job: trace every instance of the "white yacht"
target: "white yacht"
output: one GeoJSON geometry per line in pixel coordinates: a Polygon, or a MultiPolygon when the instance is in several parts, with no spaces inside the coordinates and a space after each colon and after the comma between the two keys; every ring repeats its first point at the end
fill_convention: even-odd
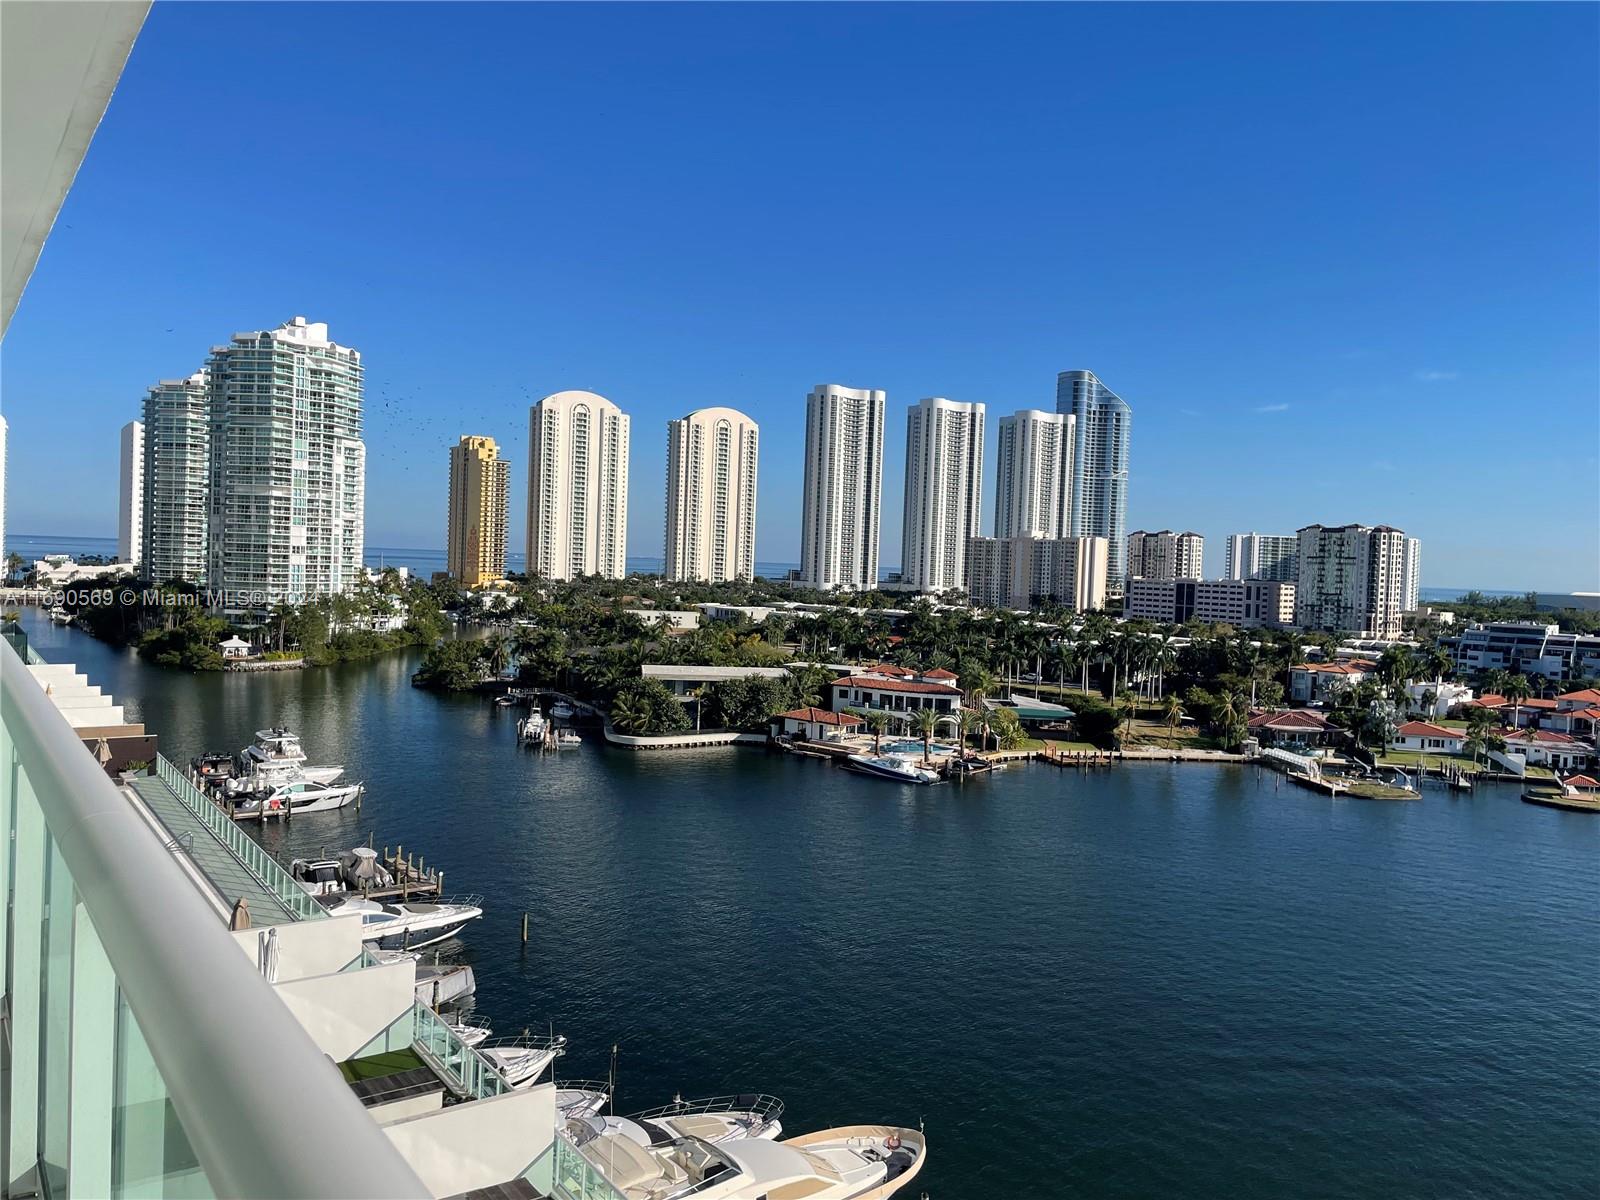
{"type": "Polygon", "coordinates": [[[919,1130],[887,1126],[854,1126],[831,1129],[783,1141],[738,1137],[715,1143],[696,1137],[684,1137],[644,1147],[628,1134],[582,1121],[568,1121],[565,1131],[586,1159],[628,1200],[671,1200],[692,1195],[698,1200],[758,1200],[763,1197],[804,1197],[808,1200],[883,1200],[908,1185],[920,1171],[926,1156],[926,1141],[919,1130]]]}
{"type": "Polygon", "coordinates": [[[517,732],[519,740],[525,743],[541,743],[545,738],[548,728],[548,722],[541,712],[535,708],[527,717],[518,723],[517,732]]]}
{"type": "Polygon", "coordinates": [[[290,815],[338,809],[354,802],[363,791],[362,784],[331,785],[306,779],[278,783],[254,792],[225,786],[224,793],[232,800],[235,811],[243,813],[266,812],[270,814],[286,810],[290,815]]]}
{"type": "Polygon", "coordinates": [[[847,768],[862,773],[905,783],[921,785],[936,783],[939,779],[938,772],[918,765],[907,756],[858,754],[848,756],[843,762],[847,768]]]}
{"type": "Polygon", "coordinates": [[[54,605],[48,611],[48,618],[53,624],[68,625],[72,623],[73,617],[65,608],[59,605],[54,605]]]}
{"type": "Polygon", "coordinates": [[[475,1047],[487,1040],[492,1034],[492,1029],[488,1024],[463,1017],[455,1022],[451,1022],[448,1026],[466,1046],[475,1047]]]}
{"type": "Polygon", "coordinates": [[[645,1149],[686,1137],[694,1137],[714,1143],[740,1138],[775,1140],[781,1135],[783,1103],[775,1097],[754,1093],[688,1101],[676,1100],[671,1104],[623,1117],[593,1115],[585,1119],[593,1133],[617,1133],[630,1138],[645,1149]]]}
{"type": "Polygon", "coordinates": [[[571,720],[575,714],[574,708],[564,701],[557,701],[552,706],[550,712],[551,718],[559,720],[571,720]]]}
{"type": "Polygon", "coordinates": [[[358,915],[363,923],[362,940],[385,950],[415,950],[446,940],[455,935],[471,921],[483,916],[478,897],[463,897],[444,902],[381,902],[345,896],[330,903],[324,898],[324,905],[331,916],[358,915]]]}
{"type": "Polygon", "coordinates": [[[565,1052],[566,1037],[560,1035],[542,1036],[524,1033],[521,1037],[501,1039],[478,1045],[477,1050],[506,1080],[515,1090],[532,1086],[555,1059],[565,1052]]]}
{"type": "Polygon", "coordinates": [[[556,1083],[555,1103],[559,1116],[564,1119],[584,1118],[597,1115],[610,1099],[610,1085],[603,1081],[561,1080],[556,1083]]]}
{"type": "Polygon", "coordinates": [[[326,784],[338,779],[343,772],[343,766],[319,767],[309,766],[299,738],[284,726],[271,729],[256,731],[253,742],[240,753],[241,770],[239,774],[243,776],[258,776],[265,780],[280,775],[287,778],[300,778],[326,784]]]}

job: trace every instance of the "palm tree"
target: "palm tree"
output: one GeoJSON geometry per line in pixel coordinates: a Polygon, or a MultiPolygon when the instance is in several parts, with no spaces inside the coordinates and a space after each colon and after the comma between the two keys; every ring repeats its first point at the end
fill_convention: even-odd
{"type": "Polygon", "coordinates": [[[938,713],[931,706],[916,709],[911,718],[913,730],[922,738],[924,749],[924,762],[931,760],[931,744],[938,720],[938,713]]]}
{"type": "Polygon", "coordinates": [[[508,667],[511,657],[511,638],[503,633],[494,633],[487,638],[482,649],[483,660],[492,675],[498,677],[508,667]]]}
{"type": "Polygon", "coordinates": [[[884,732],[888,729],[890,722],[890,717],[888,713],[878,709],[870,709],[863,712],[867,724],[873,735],[873,754],[878,754],[881,750],[881,739],[884,732]]]}
{"type": "Polygon", "coordinates": [[[956,714],[956,730],[959,749],[961,754],[965,754],[969,736],[976,726],[978,719],[978,714],[964,707],[959,709],[956,714]]]}
{"type": "Polygon", "coordinates": [[[826,683],[827,672],[811,664],[803,664],[789,668],[787,681],[797,707],[814,707],[822,702],[822,688],[826,683]]]}
{"type": "Polygon", "coordinates": [[[1532,685],[1525,674],[1518,673],[1509,676],[1505,685],[1504,695],[1513,703],[1512,724],[1514,728],[1519,724],[1520,704],[1532,695],[1532,685]]]}
{"type": "Polygon", "coordinates": [[[994,690],[996,683],[994,676],[986,669],[980,666],[974,666],[962,672],[959,681],[966,691],[969,703],[975,708],[981,708],[983,700],[994,690]]]}
{"type": "Polygon", "coordinates": [[[1164,698],[1162,705],[1162,711],[1167,730],[1167,748],[1171,750],[1174,735],[1183,714],[1183,706],[1176,695],[1169,695],[1164,698]]]}
{"type": "Polygon", "coordinates": [[[997,749],[1013,749],[1021,745],[1026,739],[1026,735],[1022,728],[1020,721],[1011,709],[998,709],[993,714],[997,749]]]}
{"type": "Polygon", "coordinates": [[[1119,738],[1120,742],[1125,743],[1133,721],[1137,712],[1139,698],[1133,689],[1126,687],[1117,695],[1116,706],[1118,712],[1120,733],[1119,738]]]}
{"type": "Polygon", "coordinates": [[[631,696],[621,695],[614,701],[611,712],[613,724],[625,733],[636,734],[644,732],[649,720],[649,714],[645,707],[631,696]]]}

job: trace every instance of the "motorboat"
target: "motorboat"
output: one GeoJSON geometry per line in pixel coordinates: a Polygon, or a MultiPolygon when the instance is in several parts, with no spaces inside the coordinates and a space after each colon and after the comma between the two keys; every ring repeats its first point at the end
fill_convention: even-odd
{"type": "Polygon", "coordinates": [[[555,738],[557,746],[568,746],[581,745],[583,740],[580,735],[568,729],[563,729],[557,733],[555,738]]]}
{"type": "Polygon", "coordinates": [[[571,705],[563,701],[557,701],[550,709],[550,717],[557,720],[571,720],[575,715],[575,710],[571,705]]]}
{"type": "Polygon", "coordinates": [[[59,605],[50,607],[47,614],[49,619],[53,624],[68,625],[72,623],[73,617],[65,608],[59,605]]]}
{"type": "Polygon", "coordinates": [[[301,778],[322,783],[331,783],[343,774],[343,766],[319,767],[309,766],[299,737],[283,726],[256,731],[253,742],[241,751],[239,776],[259,776],[264,779],[279,775],[289,778],[301,778]]]}
{"type": "Polygon", "coordinates": [[[783,1103],[775,1097],[757,1094],[743,1094],[688,1101],[676,1100],[670,1104],[622,1117],[593,1115],[585,1119],[595,1132],[613,1132],[627,1136],[646,1149],[685,1137],[696,1137],[714,1143],[740,1138],[775,1140],[781,1135],[783,1103]]]}
{"type": "Polygon", "coordinates": [[[931,784],[938,781],[940,777],[936,771],[918,765],[904,757],[888,755],[855,754],[843,759],[845,767],[861,773],[910,784],[931,784]]]}
{"type": "Polygon", "coordinates": [[[564,1119],[577,1119],[597,1115],[610,1099],[610,1085],[603,1081],[561,1080],[556,1082],[555,1104],[558,1114],[564,1119]]]}
{"type": "Polygon", "coordinates": [[[484,915],[478,897],[462,897],[440,902],[382,902],[346,895],[330,901],[325,897],[322,901],[330,916],[359,916],[363,924],[362,940],[385,950],[414,950],[441,942],[454,936],[471,921],[484,915]]]}
{"type": "Polygon", "coordinates": [[[253,791],[225,788],[224,793],[230,801],[235,812],[248,814],[263,813],[270,815],[286,812],[290,815],[339,809],[355,801],[364,789],[361,784],[330,785],[306,779],[298,779],[253,791]]]}
{"type": "Polygon", "coordinates": [[[477,1046],[478,1053],[492,1065],[515,1090],[532,1086],[555,1059],[565,1052],[566,1037],[559,1035],[543,1036],[524,1033],[520,1037],[500,1039],[477,1046]]]}
{"type": "Polygon", "coordinates": [[[536,708],[524,719],[518,723],[517,732],[519,740],[526,743],[540,743],[545,739],[548,728],[548,721],[536,708]]]}
{"type": "Polygon", "coordinates": [[[333,896],[382,890],[395,886],[394,874],[380,862],[376,851],[367,846],[359,846],[334,857],[314,859],[297,858],[291,861],[289,871],[298,884],[314,896],[333,896]]]}
{"type": "Polygon", "coordinates": [[[908,1185],[919,1172],[926,1158],[926,1143],[921,1131],[891,1126],[853,1126],[827,1130],[782,1141],[739,1137],[715,1143],[696,1137],[683,1137],[644,1147],[631,1136],[602,1123],[580,1120],[567,1122],[566,1133],[586,1160],[629,1200],[671,1200],[692,1195],[698,1200],[755,1200],[760,1197],[805,1197],[809,1200],[883,1200],[908,1185]]]}
{"type": "Polygon", "coordinates": [[[492,1034],[492,1029],[488,1024],[471,1020],[464,1017],[454,1022],[448,1023],[449,1027],[463,1043],[469,1047],[475,1047],[487,1040],[492,1034]]]}

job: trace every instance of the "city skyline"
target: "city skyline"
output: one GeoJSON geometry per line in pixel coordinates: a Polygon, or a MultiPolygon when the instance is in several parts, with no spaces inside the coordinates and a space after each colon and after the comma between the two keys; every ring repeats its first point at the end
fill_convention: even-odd
{"type": "MultiPolygon", "coordinates": [[[[554,388],[582,386],[614,398],[647,431],[699,406],[730,404],[751,415],[774,448],[803,440],[797,393],[822,378],[884,389],[895,407],[925,395],[984,402],[994,413],[1053,408],[1048,380],[1063,368],[1091,368],[1139,411],[1127,528],[1194,528],[1208,539],[1206,576],[1221,575],[1228,533],[1325,521],[1394,522],[1427,542],[1429,585],[1595,589],[1600,537],[1583,506],[1539,505],[1549,471],[1519,455],[1481,465],[1516,502],[1463,509],[1439,477],[1475,467],[1444,451],[1500,418],[1507,389],[1540,394],[1542,419],[1578,450],[1562,469],[1592,474],[1596,464],[1596,153],[1576,132],[1596,119],[1585,58],[1596,20],[1587,9],[1301,9],[1173,11],[1157,30],[1128,9],[1005,10],[978,24],[956,11],[918,10],[916,28],[978,82],[999,71],[1016,85],[941,98],[905,37],[909,14],[875,9],[846,17],[884,82],[847,123],[831,107],[788,102],[790,75],[836,33],[834,19],[797,10],[643,13],[624,30],[600,13],[554,10],[463,11],[459,34],[482,46],[481,85],[512,97],[507,107],[482,105],[479,79],[447,98],[418,73],[343,61],[334,49],[377,36],[377,14],[331,9],[312,61],[340,66],[293,79],[267,56],[269,14],[246,7],[156,6],[22,304],[2,373],[13,446],[10,529],[72,536],[115,533],[118,428],[152,379],[183,377],[218,328],[262,327],[298,311],[330,321],[367,355],[370,542],[434,547],[447,468],[440,448],[469,432],[494,436],[515,469],[526,460],[525,406],[554,388]],[[574,65],[601,53],[628,62],[630,77],[602,112],[577,111],[566,98],[576,66],[513,85],[510,26],[568,49],[574,65]],[[290,146],[232,144],[230,123],[277,120],[287,94],[320,117],[302,133],[341,165],[311,196],[286,168],[290,146]],[[204,147],[231,183],[221,207],[139,190],[150,161],[187,161],[204,147]],[[791,186],[799,173],[873,164],[874,202],[855,217],[823,216],[791,186]],[[771,199],[760,223],[682,183],[687,163],[719,158],[730,141],[740,149],[741,184],[771,199]],[[414,171],[393,135],[362,118],[374,104],[432,127],[475,113],[474,136],[438,142],[414,171]],[[1104,78],[1093,96],[1047,88],[1049,46],[1089,42],[1104,78]],[[671,184],[641,228],[618,222],[638,170],[671,184]],[[1525,88],[1493,99],[1464,82],[1487,55],[1517,71],[1525,88]],[[1194,44],[1220,51],[1234,84],[1195,91],[1194,44]],[[238,229],[276,221],[295,212],[294,238],[257,248],[238,229]],[[1349,70],[1386,101],[1383,113],[1339,101],[1349,70]],[[751,39],[775,45],[776,71],[758,71],[731,50],[751,39]],[[975,171],[992,186],[920,190],[914,180],[975,171]],[[203,50],[221,39],[244,48],[250,70],[227,69],[203,50]],[[547,183],[576,172],[594,180],[587,207],[547,183]],[[35,449],[75,444],[96,421],[107,431],[64,463],[35,449]],[[669,81],[684,70],[710,81],[703,95],[683,96],[669,81]],[[1279,39],[1314,48],[1288,62],[1259,51],[1279,39]],[[535,138],[524,131],[529,108],[561,115],[535,138]],[[1285,493],[1265,505],[1259,488],[1276,466],[1285,493]],[[386,208],[347,202],[388,181],[386,208]],[[543,222],[568,230],[560,246],[526,233],[543,222]],[[1440,49],[1424,63],[1403,50],[1421,36],[1440,49]],[[504,189],[440,186],[505,174],[504,189]],[[1002,128],[975,159],[974,131],[1002,128]],[[163,266],[176,260],[201,266],[180,280],[163,266]],[[1066,186],[1087,174],[1110,182],[1100,190],[1066,186]],[[449,334],[419,337],[417,312],[449,334]],[[1073,155],[1039,155],[1067,136],[1073,155]]],[[[775,462],[764,478],[755,557],[797,562],[801,480],[775,462]]],[[[632,488],[665,494],[665,443],[653,433],[637,442],[632,488]]],[[[629,547],[640,556],[660,554],[660,515],[641,505],[630,511],[629,547]]],[[[903,489],[903,429],[887,424],[883,489],[892,510],[903,489]]],[[[384,12],[381,38],[402,49],[425,36],[426,13],[384,12]]],[[[881,563],[900,566],[900,521],[882,529],[881,563]]],[[[523,545],[524,506],[512,504],[511,544],[523,545]]]]}

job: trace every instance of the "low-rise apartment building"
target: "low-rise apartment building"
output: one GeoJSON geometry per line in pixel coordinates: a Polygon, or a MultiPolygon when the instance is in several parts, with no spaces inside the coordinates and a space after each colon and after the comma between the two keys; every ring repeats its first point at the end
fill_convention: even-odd
{"type": "Polygon", "coordinates": [[[1124,597],[1124,616],[1178,625],[1191,619],[1215,623],[1226,623],[1241,628],[1288,628],[1293,626],[1296,586],[1292,583],[1264,580],[1157,580],[1136,578],[1129,580],[1124,597]]]}
{"type": "Polygon", "coordinates": [[[1047,538],[1024,537],[1002,538],[973,537],[967,543],[967,590],[972,603],[983,607],[1025,609],[1037,600],[1064,604],[1076,612],[1095,611],[1105,606],[1109,559],[1107,539],[1098,537],[1047,538]]]}
{"type": "Polygon", "coordinates": [[[1562,632],[1557,625],[1518,621],[1475,624],[1464,629],[1455,637],[1444,642],[1445,647],[1454,655],[1457,672],[1469,675],[1482,671],[1499,670],[1540,676],[1558,682],[1600,675],[1600,635],[1562,632]]]}

